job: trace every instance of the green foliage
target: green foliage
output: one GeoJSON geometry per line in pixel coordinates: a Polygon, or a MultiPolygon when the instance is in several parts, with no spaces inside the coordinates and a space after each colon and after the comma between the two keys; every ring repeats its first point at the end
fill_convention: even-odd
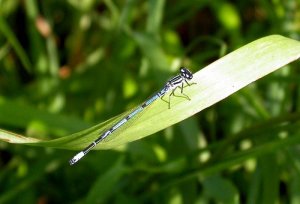
{"type": "Polygon", "coordinates": [[[5,0],[0,2],[0,129],[0,137],[4,142],[0,142],[0,203],[234,203],[299,203],[300,170],[299,149],[299,71],[299,61],[286,65],[300,57],[299,41],[299,2],[292,0],[283,3],[263,1],[256,2],[202,1],[162,1],[158,0],[140,1],[133,0],[123,1],[104,0],[66,1],[5,0]],[[76,165],[70,168],[68,161],[76,152],[63,149],[80,149],[96,138],[99,133],[119,119],[161,87],[167,79],[175,74],[180,66],[189,67],[195,74],[194,85],[185,88],[185,93],[191,97],[191,102],[173,97],[171,110],[163,101],[157,101],[127,127],[120,130],[97,148],[110,150],[94,151],[76,165]],[[44,147],[10,144],[5,142],[24,143],[44,147]],[[148,135],[153,136],[137,140],[148,135]]]}

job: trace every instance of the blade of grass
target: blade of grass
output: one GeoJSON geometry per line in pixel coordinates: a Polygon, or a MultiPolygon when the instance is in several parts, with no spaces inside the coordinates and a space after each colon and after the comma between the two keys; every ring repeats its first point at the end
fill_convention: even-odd
{"type": "Polygon", "coordinates": [[[147,18],[147,31],[155,35],[158,34],[159,30],[161,25],[163,12],[164,8],[165,2],[164,0],[150,0],[149,3],[149,15],[147,18]]]}
{"type": "MultiPolygon", "coordinates": [[[[117,132],[109,137],[109,140],[104,141],[95,149],[106,149],[111,148],[145,137],[181,121],[218,102],[254,81],[299,58],[300,56],[300,42],[278,35],[272,35],[252,42],[233,52],[220,59],[194,74],[193,82],[198,83],[184,89],[184,93],[191,97],[191,102],[178,97],[172,97],[171,105],[173,107],[169,110],[166,103],[160,100],[156,101],[153,105],[143,111],[143,115],[136,119],[131,127],[125,129],[121,132],[117,132]]],[[[123,113],[115,118],[106,122],[80,132],[59,139],[29,143],[24,139],[24,143],[34,145],[70,149],[81,149],[97,138],[99,134],[112,125],[118,120],[128,113],[123,113]]],[[[14,143],[15,139],[15,135],[11,133],[10,142],[14,143]]],[[[7,139],[8,132],[4,138],[1,130],[0,132],[0,139],[7,139]]],[[[19,143],[20,138],[16,138],[19,143]]]]}
{"type": "Polygon", "coordinates": [[[176,179],[170,177],[170,181],[156,191],[151,193],[147,196],[153,196],[153,194],[157,193],[169,188],[171,186],[177,185],[184,182],[196,177],[201,178],[199,179],[204,179],[209,176],[216,174],[216,173],[229,168],[233,166],[254,158],[264,155],[269,154],[276,151],[284,149],[285,147],[297,145],[300,141],[300,137],[298,133],[285,139],[279,139],[250,149],[234,153],[218,162],[212,163],[201,164],[201,166],[196,167],[192,170],[188,170],[187,172],[181,174],[180,176],[176,175],[176,179]]]}
{"type": "Polygon", "coordinates": [[[24,50],[19,42],[13,32],[8,25],[4,18],[0,16],[0,32],[6,37],[8,41],[14,49],[19,57],[21,62],[27,71],[30,73],[32,72],[32,65],[27,55],[26,54],[25,50],[24,50]]]}
{"type": "MultiPolygon", "coordinates": [[[[42,123],[50,129],[50,132],[63,132],[66,134],[82,130],[88,128],[91,124],[88,123],[74,117],[70,117],[62,115],[56,114],[51,113],[37,109],[34,107],[16,102],[17,101],[10,100],[0,97],[0,123],[17,128],[25,128],[31,123],[36,121],[42,123]]],[[[7,132],[3,133],[6,134],[8,139],[9,136],[7,132]]],[[[4,138],[0,136],[2,139],[4,138]]]]}
{"type": "Polygon", "coordinates": [[[119,158],[111,168],[106,172],[105,172],[98,177],[95,182],[92,188],[90,189],[88,194],[86,198],[86,203],[104,203],[104,202],[109,196],[114,195],[117,187],[118,189],[117,183],[121,178],[127,171],[127,167],[124,166],[123,162],[123,158],[119,158]]]}

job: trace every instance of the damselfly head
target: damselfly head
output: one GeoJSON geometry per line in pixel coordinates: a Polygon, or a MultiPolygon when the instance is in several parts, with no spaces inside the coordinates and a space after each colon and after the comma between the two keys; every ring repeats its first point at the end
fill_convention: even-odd
{"type": "Polygon", "coordinates": [[[188,68],[183,67],[181,68],[180,69],[180,75],[184,78],[189,80],[193,78],[193,76],[192,72],[187,69],[188,68]]]}

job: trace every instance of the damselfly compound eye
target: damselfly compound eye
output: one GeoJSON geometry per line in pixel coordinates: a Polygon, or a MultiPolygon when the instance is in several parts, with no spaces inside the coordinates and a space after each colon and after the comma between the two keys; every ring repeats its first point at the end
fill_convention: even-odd
{"type": "Polygon", "coordinates": [[[188,68],[183,67],[181,68],[180,69],[180,73],[182,77],[189,80],[193,78],[193,76],[192,72],[187,69],[188,68]]]}

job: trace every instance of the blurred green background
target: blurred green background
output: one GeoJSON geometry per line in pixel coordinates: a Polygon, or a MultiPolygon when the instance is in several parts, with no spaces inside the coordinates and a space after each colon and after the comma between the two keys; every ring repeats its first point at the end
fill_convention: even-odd
{"type": "MultiPolygon", "coordinates": [[[[300,0],[224,1],[189,0],[185,1],[157,0],[140,1],[136,0],[70,0],[66,1],[52,0],[0,0],[0,128],[28,136],[46,139],[59,138],[102,122],[139,104],[161,87],[167,79],[175,74],[180,66],[186,66],[195,72],[228,53],[258,38],[272,34],[279,34],[298,40],[300,39],[300,0]]],[[[16,145],[0,142],[0,203],[168,203],[172,204],[189,203],[300,203],[300,145],[284,143],[279,139],[299,135],[300,80],[299,62],[296,62],[254,83],[219,103],[184,121],[154,135],[113,150],[93,151],[77,165],[70,167],[67,161],[77,152],[64,150],[16,145]]]]}

